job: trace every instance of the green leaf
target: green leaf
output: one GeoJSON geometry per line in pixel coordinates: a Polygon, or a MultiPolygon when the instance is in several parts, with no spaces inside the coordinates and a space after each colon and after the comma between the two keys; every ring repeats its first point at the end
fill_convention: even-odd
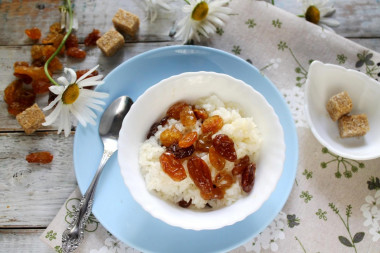
{"type": "Polygon", "coordinates": [[[338,238],[340,242],[344,245],[348,247],[353,247],[353,246],[349,240],[345,237],[343,236],[339,236],[338,238]]]}
{"type": "Polygon", "coordinates": [[[353,240],[354,243],[358,243],[363,240],[365,233],[363,232],[359,232],[355,234],[353,240]]]}

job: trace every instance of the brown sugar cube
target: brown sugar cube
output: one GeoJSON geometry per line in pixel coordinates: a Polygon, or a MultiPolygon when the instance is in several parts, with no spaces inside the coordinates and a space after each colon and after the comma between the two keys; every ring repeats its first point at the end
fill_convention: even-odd
{"type": "Polygon", "coordinates": [[[129,12],[122,9],[119,9],[112,19],[113,24],[116,29],[127,34],[132,37],[134,37],[139,27],[139,23],[140,23],[138,16],[135,15],[129,12]]]}
{"type": "Polygon", "coordinates": [[[369,125],[367,117],[365,114],[360,114],[358,115],[346,115],[341,117],[338,122],[340,137],[344,138],[351,137],[362,136],[366,134],[369,130],[369,125]]]}
{"type": "Polygon", "coordinates": [[[26,134],[30,134],[36,131],[45,121],[45,117],[42,111],[35,102],[33,105],[17,115],[16,118],[18,122],[22,127],[24,130],[26,134]]]}
{"type": "Polygon", "coordinates": [[[114,30],[111,30],[102,35],[96,42],[97,45],[106,56],[111,56],[119,49],[124,45],[124,37],[118,32],[114,30]]]}
{"type": "Polygon", "coordinates": [[[346,91],[337,94],[331,97],[328,101],[326,107],[328,112],[330,116],[333,121],[337,121],[340,117],[348,113],[352,110],[353,105],[351,99],[346,91]]]}

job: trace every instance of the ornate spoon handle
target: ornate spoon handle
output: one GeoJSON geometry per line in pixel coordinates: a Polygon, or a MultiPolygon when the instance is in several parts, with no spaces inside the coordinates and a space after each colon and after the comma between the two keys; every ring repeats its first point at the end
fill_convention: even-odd
{"type": "Polygon", "coordinates": [[[62,246],[63,252],[68,253],[73,251],[79,246],[82,241],[84,237],[84,228],[92,209],[94,194],[98,180],[103,169],[106,163],[111,156],[115,152],[105,149],[99,166],[97,171],[89,187],[84,195],[81,200],[79,205],[79,209],[76,213],[73,221],[63,233],[62,236],[62,246]]]}

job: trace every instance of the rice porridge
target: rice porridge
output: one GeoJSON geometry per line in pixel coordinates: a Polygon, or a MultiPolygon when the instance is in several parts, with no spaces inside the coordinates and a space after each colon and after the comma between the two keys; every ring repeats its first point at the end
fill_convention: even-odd
{"type": "Polygon", "coordinates": [[[139,149],[139,165],[148,190],[165,200],[183,207],[188,207],[197,209],[210,208],[214,209],[230,205],[250,192],[254,186],[254,179],[256,167],[255,162],[259,153],[261,142],[261,135],[252,117],[245,117],[243,112],[234,104],[222,101],[214,95],[200,99],[192,103],[178,102],[171,106],[161,120],[152,125],[146,139],[139,149]]]}

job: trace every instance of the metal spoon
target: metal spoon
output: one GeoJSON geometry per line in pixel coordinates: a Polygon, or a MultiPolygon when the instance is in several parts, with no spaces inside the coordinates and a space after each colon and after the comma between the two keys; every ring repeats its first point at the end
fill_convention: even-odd
{"type": "Polygon", "coordinates": [[[74,220],[62,234],[62,246],[63,252],[68,253],[74,251],[82,241],[84,237],[84,228],[92,209],[94,193],[97,183],[104,166],[113,153],[117,150],[117,142],[121,126],[124,118],[134,102],[127,96],[122,96],[118,98],[106,109],[101,118],[99,126],[99,134],[102,140],[104,146],[104,150],[102,158],[97,171],[89,187],[80,202],[79,209],[74,218],[74,220]]]}

